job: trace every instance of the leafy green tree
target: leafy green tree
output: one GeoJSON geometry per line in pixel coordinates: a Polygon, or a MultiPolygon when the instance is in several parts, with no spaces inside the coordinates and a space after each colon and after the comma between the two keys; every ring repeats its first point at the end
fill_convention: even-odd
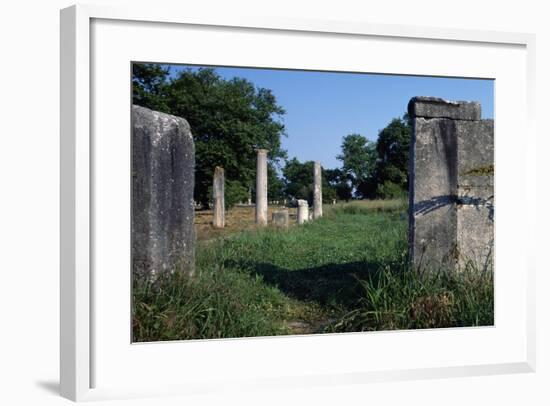
{"type": "Polygon", "coordinates": [[[132,73],[133,103],[138,105],[165,112],[170,112],[166,102],[166,92],[168,84],[169,69],[157,64],[148,64],[134,63],[132,66],[132,73]]]}
{"type": "Polygon", "coordinates": [[[219,76],[214,69],[184,70],[173,76],[157,65],[146,65],[134,64],[133,94],[135,103],[147,107],[185,118],[190,124],[195,143],[196,162],[195,183],[195,200],[208,208],[210,197],[209,191],[215,166],[221,166],[225,169],[226,181],[239,183],[241,187],[234,190],[248,190],[254,186],[256,166],[256,148],[264,148],[269,150],[269,164],[275,164],[280,160],[286,158],[286,153],[281,146],[281,137],[286,133],[281,118],[285,112],[269,89],[257,88],[250,82],[241,78],[225,79],[219,76]]]}
{"type": "MultiPolygon", "coordinates": [[[[377,141],[372,143],[365,137],[358,134],[351,134],[345,137],[342,144],[342,153],[336,157],[342,161],[342,171],[344,176],[340,175],[340,179],[345,178],[345,182],[353,189],[356,197],[363,198],[386,198],[402,196],[407,193],[408,185],[408,169],[409,149],[412,124],[409,117],[406,113],[402,118],[395,118],[383,129],[379,133],[377,141]]],[[[341,193],[345,195],[346,189],[341,187],[341,193]]]]}
{"type": "Polygon", "coordinates": [[[335,169],[328,169],[324,171],[325,176],[329,184],[334,191],[337,199],[342,200],[349,201],[352,197],[352,192],[351,181],[341,168],[337,168],[335,169]]]}
{"type": "Polygon", "coordinates": [[[376,164],[375,172],[376,184],[377,184],[376,193],[377,197],[392,197],[390,194],[397,196],[406,193],[408,188],[408,174],[409,152],[411,133],[411,124],[407,114],[401,118],[394,118],[385,128],[380,131],[376,145],[376,149],[378,157],[376,164]]]}
{"type": "MultiPolygon", "coordinates": [[[[282,169],[285,185],[284,191],[286,196],[290,199],[303,199],[307,200],[311,206],[313,200],[313,171],[314,161],[300,162],[296,157],[286,162],[286,166],[282,169]]],[[[329,203],[336,198],[336,191],[329,183],[327,177],[327,171],[322,168],[322,194],[324,203],[329,203]]]]}
{"type": "Polygon", "coordinates": [[[370,141],[365,137],[359,134],[354,133],[344,137],[341,147],[342,153],[336,157],[342,161],[342,170],[352,189],[355,189],[357,195],[361,196],[359,186],[372,176],[375,168],[377,155],[376,152],[376,144],[370,141]]]}
{"type": "Polygon", "coordinates": [[[248,189],[244,186],[239,181],[233,180],[226,180],[225,185],[225,202],[226,208],[229,208],[240,202],[245,202],[248,197],[248,189]]]}
{"type": "Polygon", "coordinates": [[[268,167],[268,200],[282,200],[286,197],[284,191],[285,185],[283,180],[278,176],[276,166],[269,162],[268,167]]]}
{"type": "Polygon", "coordinates": [[[407,191],[400,185],[397,184],[390,181],[385,181],[384,183],[377,185],[376,192],[376,197],[381,199],[385,199],[405,197],[407,195],[407,191]]]}
{"type": "Polygon", "coordinates": [[[313,186],[312,187],[313,177],[313,162],[311,161],[307,163],[301,163],[297,158],[293,158],[287,162],[282,171],[284,179],[285,185],[284,191],[286,196],[291,199],[301,199],[312,200],[313,186]]]}
{"type": "MultiPolygon", "coordinates": [[[[248,189],[241,184],[240,182],[232,180],[225,179],[224,192],[224,198],[225,208],[227,209],[233,206],[238,203],[247,201],[248,197],[248,189]]],[[[208,186],[208,195],[210,196],[209,205],[213,203],[213,185],[208,186]]]]}

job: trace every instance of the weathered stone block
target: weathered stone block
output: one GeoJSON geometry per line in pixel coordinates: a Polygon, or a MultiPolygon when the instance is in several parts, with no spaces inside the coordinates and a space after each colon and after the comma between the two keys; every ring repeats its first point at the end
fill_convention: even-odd
{"type": "Polygon", "coordinates": [[[460,204],[457,208],[457,266],[462,269],[470,265],[479,270],[492,269],[493,263],[494,227],[493,208],[482,205],[460,204]]]}
{"type": "Polygon", "coordinates": [[[457,148],[456,125],[454,120],[440,118],[432,119],[416,118],[414,122],[414,131],[412,143],[414,147],[412,159],[410,161],[412,177],[417,180],[414,184],[414,195],[416,204],[435,203],[448,200],[456,195],[457,173],[457,148]]]}
{"type": "Polygon", "coordinates": [[[456,216],[457,150],[455,124],[453,120],[442,118],[430,119],[416,118],[414,123],[415,127],[412,144],[414,145],[410,162],[411,184],[414,188],[409,195],[411,211],[409,238],[413,257],[416,266],[424,268],[435,268],[453,261],[456,245],[456,216]]]}
{"type": "Polygon", "coordinates": [[[284,209],[285,210],[274,211],[272,214],[272,221],[274,226],[278,228],[288,228],[289,224],[289,214],[288,210],[284,209]]]}
{"type": "Polygon", "coordinates": [[[482,120],[478,121],[459,121],[457,127],[458,185],[458,196],[461,202],[467,204],[469,200],[472,204],[479,204],[484,201],[488,203],[493,200],[494,180],[494,124],[493,120],[482,120]]]}
{"type": "Polygon", "coordinates": [[[493,120],[479,120],[480,110],[478,103],[462,102],[448,102],[438,99],[421,97],[412,99],[408,106],[413,122],[413,132],[410,151],[409,196],[409,246],[414,265],[418,268],[434,270],[445,270],[461,268],[468,262],[481,269],[492,263],[493,229],[493,120]]]}
{"type": "Polygon", "coordinates": [[[413,97],[409,103],[408,108],[409,115],[412,117],[437,118],[446,118],[456,120],[481,120],[481,107],[478,102],[450,101],[439,98],[431,97],[413,97]]]}
{"type": "Polygon", "coordinates": [[[158,112],[134,105],[132,109],[133,132],[132,139],[132,263],[134,275],[147,277],[154,279],[160,274],[178,271],[193,275],[194,269],[195,243],[193,194],[194,190],[194,171],[195,159],[194,144],[189,124],[182,118],[158,112]]]}

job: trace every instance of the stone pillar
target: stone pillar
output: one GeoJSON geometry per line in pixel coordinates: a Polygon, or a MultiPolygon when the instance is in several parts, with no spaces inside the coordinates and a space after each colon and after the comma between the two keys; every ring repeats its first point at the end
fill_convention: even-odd
{"type": "Polygon", "coordinates": [[[289,213],[287,209],[277,211],[273,212],[272,217],[272,221],[274,226],[278,228],[288,228],[289,224],[289,213]]]}
{"type": "Polygon", "coordinates": [[[268,207],[267,184],[267,154],[268,150],[264,149],[257,149],[257,162],[256,185],[256,224],[262,226],[267,225],[268,217],[268,207]]]}
{"type": "Polygon", "coordinates": [[[298,224],[302,224],[305,222],[309,221],[309,211],[308,204],[307,200],[303,200],[301,199],[296,202],[298,203],[297,210],[297,222],[298,224]]]}
{"type": "Polygon", "coordinates": [[[313,189],[313,219],[322,218],[322,184],[321,165],[319,161],[314,162],[313,177],[314,182],[313,189]]]}
{"type": "Polygon", "coordinates": [[[217,166],[214,171],[213,186],[213,198],[214,202],[213,215],[213,223],[214,227],[220,228],[224,228],[225,224],[225,210],[224,187],[224,169],[217,166]]]}
{"type": "Polygon", "coordinates": [[[409,249],[415,268],[430,271],[462,269],[469,264],[480,270],[492,268],[494,231],[493,227],[493,148],[493,120],[481,120],[481,108],[478,102],[453,102],[427,97],[415,97],[409,103],[409,114],[413,121],[413,131],[410,148],[409,164],[409,249]]]}
{"type": "Polygon", "coordinates": [[[154,111],[134,105],[132,109],[132,208],[131,212],[132,260],[133,276],[146,277],[153,280],[161,274],[179,271],[192,276],[194,269],[195,242],[193,194],[194,190],[195,155],[194,144],[189,124],[182,118],[154,111]]]}

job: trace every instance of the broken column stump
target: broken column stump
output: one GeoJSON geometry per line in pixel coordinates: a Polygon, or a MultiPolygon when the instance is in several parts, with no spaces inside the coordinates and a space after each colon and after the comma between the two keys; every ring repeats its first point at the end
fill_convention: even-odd
{"type": "Polygon", "coordinates": [[[307,200],[306,200],[301,199],[297,200],[297,224],[302,224],[308,221],[309,221],[309,209],[307,200]]]}
{"type": "Polygon", "coordinates": [[[274,211],[272,214],[272,222],[275,227],[280,228],[284,228],[284,229],[288,228],[289,224],[289,212],[286,208],[282,210],[274,211]]]}

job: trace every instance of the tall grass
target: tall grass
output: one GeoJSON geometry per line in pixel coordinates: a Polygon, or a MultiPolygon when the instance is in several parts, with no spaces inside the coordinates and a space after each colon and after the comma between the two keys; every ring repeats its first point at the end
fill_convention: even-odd
{"type": "Polygon", "coordinates": [[[135,280],[133,290],[133,341],[150,341],[258,336],[283,334],[287,332],[281,321],[281,315],[285,313],[286,298],[277,290],[262,283],[261,277],[253,277],[240,271],[225,272],[221,268],[217,271],[204,270],[190,280],[176,273],[170,276],[152,283],[146,280],[135,280]]]}
{"type": "Polygon", "coordinates": [[[412,271],[402,272],[385,268],[368,279],[360,281],[364,293],[356,308],[344,315],[339,320],[328,327],[327,331],[335,332],[433,328],[477,326],[493,325],[494,304],[492,272],[477,273],[470,270],[422,274],[412,271]]]}
{"type": "Polygon", "coordinates": [[[407,203],[406,199],[389,199],[385,200],[367,200],[353,201],[346,203],[339,203],[335,205],[328,205],[324,206],[325,214],[332,216],[340,214],[360,214],[367,215],[376,212],[405,212],[407,208],[407,203]]]}
{"type": "Polygon", "coordinates": [[[149,341],[203,338],[247,337],[297,333],[294,324],[306,325],[300,330],[312,333],[484,325],[493,324],[493,274],[476,272],[421,274],[409,270],[407,260],[407,227],[406,204],[399,200],[371,202],[354,202],[344,205],[326,206],[324,218],[285,230],[267,229],[237,233],[199,244],[197,252],[197,276],[190,281],[176,274],[153,283],[136,279],[133,288],[133,341],[149,341]]]}

